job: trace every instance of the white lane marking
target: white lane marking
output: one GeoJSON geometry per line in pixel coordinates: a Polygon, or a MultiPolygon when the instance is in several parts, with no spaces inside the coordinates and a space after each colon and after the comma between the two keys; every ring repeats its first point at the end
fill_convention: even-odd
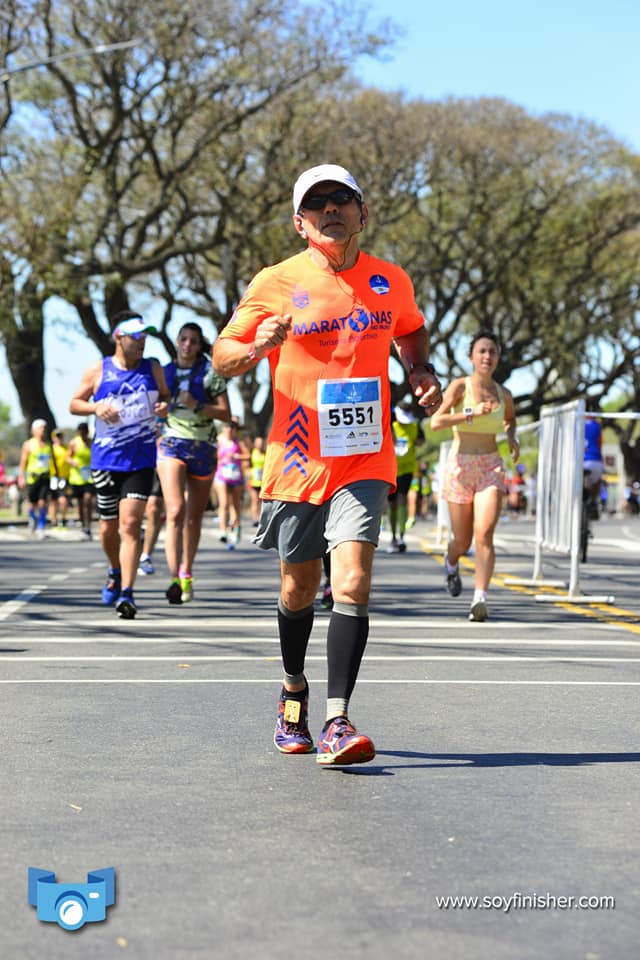
{"type": "MultiPolygon", "coordinates": [[[[132,685],[153,684],[272,684],[281,683],[281,673],[276,678],[264,679],[230,678],[197,678],[185,677],[178,679],[60,679],[38,680],[0,680],[0,685],[23,684],[45,685],[80,684],[132,685]]],[[[640,681],[613,681],[507,680],[449,679],[374,679],[358,678],[358,684],[405,684],[494,685],[561,686],[616,687],[631,687],[640,686],[640,681]]],[[[315,682],[314,678],[309,678],[310,682],[315,682]]]]}
{"type": "MultiPolygon", "coordinates": [[[[157,655],[143,656],[130,655],[120,656],[33,656],[9,655],[0,659],[0,666],[10,663],[18,663],[79,662],[83,663],[104,662],[112,663],[127,662],[184,662],[186,658],[190,663],[203,662],[243,662],[280,661],[280,656],[254,655],[194,655],[183,654],[182,656],[161,656],[157,655]]],[[[579,663],[640,663],[640,657],[570,657],[522,656],[506,654],[497,656],[411,655],[365,655],[363,665],[372,662],[400,662],[419,661],[436,662],[440,661],[455,662],[486,662],[495,663],[518,662],[574,664],[579,663]]],[[[323,662],[327,659],[324,655],[309,655],[305,660],[323,662]]]]}
{"type": "MultiPolygon", "coordinates": [[[[607,547],[619,551],[640,547],[640,542],[637,529],[624,525],[621,530],[622,537],[610,537],[596,533],[593,539],[593,547],[607,547]]],[[[499,528],[494,537],[495,545],[506,547],[513,545],[530,544],[535,544],[536,540],[535,535],[525,534],[508,533],[499,528]]],[[[505,558],[505,565],[511,565],[511,558],[505,558]]]]}
{"type": "MultiPolygon", "coordinates": [[[[524,622],[520,620],[506,620],[470,625],[467,619],[468,614],[466,610],[460,612],[460,619],[444,624],[443,618],[417,619],[397,618],[390,616],[384,619],[369,619],[370,629],[415,630],[430,629],[467,630],[471,633],[490,632],[497,633],[552,629],[556,632],[592,632],[600,634],[605,630],[616,632],[620,625],[592,620],[568,623],[554,623],[550,625],[540,620],[524,622]]],[[[240,626],[269,631],[277,631],[277,620],[270,612],[264,617],[226,616],[217,616],[214,609],[199,618],[175,615],[171,608],[167,606],[167,615],[161,619],[137,616],[132,624],[133,629],[171,630],[195,628],[199,630],[232,628],[236,632],[240,626]]],[[[88,613],[85,620],[64,619],[65,629],[85,629],[89,623],[92,628],[106,627],[114,629],[124,627],[125,623],[113,611],[109,617],[99,617],[88,613]]],[[[40,630],[46,629],[48,624],[60,624],[60,619],[43,617],[35,624],[21,624],[21,630],[31,627],[40,630]]],[[[319,615],[315,618],[314,629],[328,625],[330,618],[319,615]]]]}
{"type": "MultiPolygon", "coordinates": [[[[30,636],[23,632],[10,636],[4,636],[0,645],[0,658],[2,654],[2,644],[12,643],[22,645],[93,645],[97,644],[114,645],[140,645],[144,646],[173,644],[182,647],[208,645],[241,645],[252,644],[279,645],[279,637],[249,636],[236,636],[230,638],[213,634],[209,638],[143,637],[136,636],[128,637],[107,635],[84,637],[50,637],[30,636]]],[[[552,648],[589,647],[615,648],[622,647],[640,648],[640,640],[603,639],[599,640],[559,639],[495,639],[472,637],[436,637],[414,640],[397,637],[377,637],[368,639],[368,647],[379,645],[393,645],[401,647],[499,646],[552,648]]],[[[326,644],[326,637],[317,636],[310,638],[309,645],[326,644]]]]}
{"type": "Polygon", "coordinates": [[[46,590],[46,585],[34,585],[25,589],[18,594],[11,600],[4,602],[0,608],[0,620],[6,619],[41,593],[46,590]]]}

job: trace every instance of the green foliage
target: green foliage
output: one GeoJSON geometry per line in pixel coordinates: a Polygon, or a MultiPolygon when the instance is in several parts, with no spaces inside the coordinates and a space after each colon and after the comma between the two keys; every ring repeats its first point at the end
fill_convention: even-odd
{"type": "Polygon", "coordinates": [[[0,401],[0,431],[4,432],[10,424],[11,415],[10,406],[0,401]]]}
{"type": "MultiPolygon", "coordinates": [[[[122,0],[61,0],[55,4],[11,3],[4,23],[14,27],[0,36],[10,63],[32,63],[55,54],[133,38],[134,48],[58,61],[11,77],[0,160],[0,329],[25,415],[41,414],[46,403],[40,381],[42,305],[55,294],[76,308],[84,331],[104,355],[111,350],[107,318],[130,301],[143,310],[151,301],[164,304],[161,337],[170,351],[167,330],[178,310],[188,308],[221,330],[255,271],[301,248],[291,225],[291,185],[302,168],[332,158],[350,168],[364,187],[371,217],[362,241],[369,251],[401,263],[409,272],[428,323],[436,365],[444,382],[466,371],[465,344],[473,330],[486,325],[498,332],[503,345],[498,379],[526,369],[528,387],[515,396],[519,416],[537,416],[542,404],[588,394],[597,400],[619,392],[640,408],[640,342],[637,266],[640,243],[640,161],[598,127],[566,117],[535,117],[501,99],[422,101],[354,84],[349,67],[362,55],[379,55],[398,33],[388,24],[373,24],[366,6],[301,4],[290,0],[221,0],[212,7],[203,1],[153,0],[136,6],[122,0]]],[[[240,383],[248,407],[257,387],[253,372],[240,383]]]]}

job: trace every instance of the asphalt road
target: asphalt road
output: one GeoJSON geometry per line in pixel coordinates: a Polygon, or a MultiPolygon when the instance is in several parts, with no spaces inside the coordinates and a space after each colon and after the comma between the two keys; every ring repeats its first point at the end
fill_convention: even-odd
{"type": "MultiPolygon", "coordinates": [[[[487,624],[468,623],[472,558],[463,558],[464,593],[454,601],[443,589],[442,553],[428,524],[413,529],[407,554],[387,555],[385,538],[376,559],[369,645],[352,703],[352,719],[377,743],[377,758],[369,764],[340,769],[319,768],[313,756],[281,757],[271,743],[280,670],[276,624],[277,560],[246,543],[229,554],[207,527],[195,574],[196,599],[190,606],[168,607],[161,554],[156,575],[138,580],[139,617],[125,622],[97,602],[105,568],[98,545],[66,537],[32,542],[23,529],[0,531],[0,682],[2,693],[0,955],[3,960],[130,957],[176,960],[295,957],[417,960],[626,959],[637,955],[640,938],[638,689],[640,685],[640,519],[600,521],[580,581],[584,595],[613,595],[613,604],[568,603],[562,588],[511,584],[532,575],[533,527],[527,520],[501,524],[497,540],[499,555],[487,624]],[[89,871],[115,866],[116,898],[103,923],[88,923],[75,933],[38,920],[26,897],[29,866],[52,870],[60,883],[85,882],[89,871]],[[479,898],[454,907],[438,898],[479,898]],[[554,597],[552,603],[535,600],[540,591],[554,597]]],[[[312,731],[317,737],[323,718],[325,687],[324,645],[328,615],[319,606],[308,661],[312,731]]],[[[545,557],[545,576],[568,580],[568,558],[545,557]]]]}

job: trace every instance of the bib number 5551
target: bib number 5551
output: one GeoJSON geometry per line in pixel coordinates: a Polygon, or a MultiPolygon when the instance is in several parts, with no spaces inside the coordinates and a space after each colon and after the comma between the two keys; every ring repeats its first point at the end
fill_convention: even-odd
{"type": "Polygon", "coordinates": [[[346,426],[370,424],[374,423],[374,411],[372,406],[356,406],[354,407],[342,407],[330,408],[327,412],[328,420],[331,425],[336,427],[342,425],[346,426]]]}

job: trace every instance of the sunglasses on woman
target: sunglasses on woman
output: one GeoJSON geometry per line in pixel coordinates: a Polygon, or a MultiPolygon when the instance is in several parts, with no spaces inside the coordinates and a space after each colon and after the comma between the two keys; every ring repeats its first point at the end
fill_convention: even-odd
{"type": "Polygon", "coordinates": [[[329,201],[338,206],[346,205],[356,198],[356,194],[351,190],[345,187],[341,187],[328,193],[322,193],[312,194],[304,198],[300,208],[314,211],[318,211],[323,209],[329,201]]]}

